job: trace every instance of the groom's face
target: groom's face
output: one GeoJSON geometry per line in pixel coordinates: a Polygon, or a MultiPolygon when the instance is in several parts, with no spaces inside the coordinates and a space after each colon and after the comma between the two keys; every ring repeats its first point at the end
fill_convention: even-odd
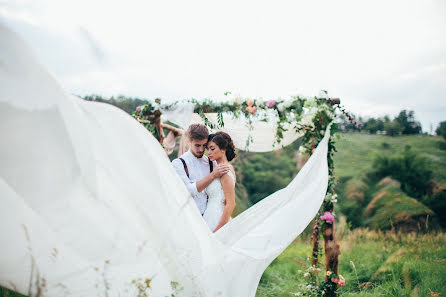
{"type": "Polygon", "coordinates": [[[191,141],[191,147],[190,149],[192,153],[196,158],[200,158],[203,156],[206,149],[207,141],[207,139],[198,140],[194,139],[192,140],[191,141]]]}

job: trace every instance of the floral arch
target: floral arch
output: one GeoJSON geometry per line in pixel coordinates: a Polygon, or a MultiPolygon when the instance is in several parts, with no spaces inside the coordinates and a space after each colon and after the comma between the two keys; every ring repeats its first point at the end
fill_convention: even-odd
{"type": "MultiPolygon", "coordinates": [[[[151,132],[160,142],[170,155],[175,145],[175,136],[181,136],[189,124],[193,113],[195,114],[195,122],[201,122],[212,130],[225,129],[225,124],[235,120],[238,124],[243,123],[247,132],[242,142],[235,146],[242,150],[265,151],[279,149],[291,143],[298,137],[302,137],[302,144],[299,151],[302,155],[311,156],[315,148],[323,138],[326,131],[330,131],[327,156],[329,175],[327,191],[323,204],[314,220],[312,239],[313,244],[312,259],[309,273],[314,272],[317,268],[320,249],[319,244],[319,239],[322,234],[324,241],[326,280],[323,286],[323,290],[327,296],[334,296],[338,285],[342,285],[346,282],[338,273],[338,255],[340,254],[339,245],[336,241],[334,223],[334,205],[337,201],[335,190],[336,181],[334,175],[333,155],[336,151],[335,142],[335,136],[337,129],[336,116],[341,111],[352,123],[356,124],[353,119],[345,110],[338,98],[318,97],[306,98],[298,96],[294,96],[289,99],[268,100],[244,98],[237,97],[232,100],[217,102],[208,99],[201,101],[195,99],[167,104],[162,104],[161,100],[157,99],[137,108],[133,116],[151,132]],[[275,134],[269,139],[272,145],[269,149],[253,147],[254,139],[254,132],[259,122],[269,123],[269,132],[275,134]],[[168,136],[164,132],[165,128],[169,131],[168,136]],[[175,126],[165,122],[175,122],[175,126]]],[[[184,149],[180,141],[180,151],[184,149]]],[[[226,131],[231,133],[231,129],[226,131]]]]}

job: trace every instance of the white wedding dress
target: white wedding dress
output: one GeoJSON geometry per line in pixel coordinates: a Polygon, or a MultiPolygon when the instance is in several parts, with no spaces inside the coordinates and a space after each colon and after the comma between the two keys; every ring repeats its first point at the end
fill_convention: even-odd
{"type": "MultiPolygon", "coordinates": [[[[224,210],[225,204],[225,197],[221,183],[220,178],[215,178],[209,185],[206,189],[208,196],[208,201],[206,209],[204,215],[203,213],[203,218],[209,227],[211,231],[214,231],[218,224],[220,220],[224,210]]],[[[231,170],[227,174],[229,175],[235,184],[235,178],[231,170]]]]}
{"type": "MultiPolygon", "coordinates": [[[[180,297],[253,297],[265,268],[300,234],[316,215],[324,199],[328,182],[327,150],[330,133],[329,129],[311,157],[288,186],[270,195],[233,219],[215,233],[210,232],[185,185],[173,168],[163,148],[147,129],[123,111],[108,104],[89,102],[67,94],[39,62],[25,43],[0,22],[0,237],[8,242],[0,245],[0,285],[29,296],[63,297],[131,297],[145,295],[155,297],[173,296],[180,297]]],[[[264,130],[260,133],[274,135],[274,129],[264,130]]]]}

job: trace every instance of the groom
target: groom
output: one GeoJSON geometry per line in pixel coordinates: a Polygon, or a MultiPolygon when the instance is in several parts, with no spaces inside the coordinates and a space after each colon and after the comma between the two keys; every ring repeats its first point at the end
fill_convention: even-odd
{"type": "Polygon", "coordinates": [[[172,164],[177,173],[181,178],[194,199],[201,214],[203,215],[207,206],[208,197],[205,189],[215,178],[220,177],[229,171],[229,166],[224,164],[218,166],[214,160],[212,163],[204,153],[207,147],[209,132],[206,126],[199,124],[191,124],[186,132],[190,146],[189,150],[178,158],[173,160],[172,164]]]}

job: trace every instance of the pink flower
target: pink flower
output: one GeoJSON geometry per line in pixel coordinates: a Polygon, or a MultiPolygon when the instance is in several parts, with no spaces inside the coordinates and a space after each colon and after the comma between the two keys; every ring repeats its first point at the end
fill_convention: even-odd
{"type": "Polygon", "coordinates": [[[269,108],[271,108],[275,106],[276,105],[276,101],[272,99],[268,101],[264,104],[269,108]]]}
{"type": "Polygon", "coordinates": [[[255,107],[250,106],[247,106],[246,109],[250,114],[254,114],[256,111],[256,107],[254,106],[255,107]]]}
{"type": "Polygon", "coordinates": [[[248,107],[252,107],[253,103],[254,102],[250,99],[246,99],[246,104],[247,102],[248,107]]]}
{"type": "Polygon", "coordinates": [[[333,224],[334,220],[334,216],[329,212],[328,211],[324,213],[320,218],[320,219],[325,221],[330,224],[333,224]]]}
{"type": "Polygon", "coordinates": [[[329,279],[332,280],[330,281],[342,287],[345,286],[345,279],[341,276],[343,275],[338,275],[339,278],[333,278],[329,279]]]}

